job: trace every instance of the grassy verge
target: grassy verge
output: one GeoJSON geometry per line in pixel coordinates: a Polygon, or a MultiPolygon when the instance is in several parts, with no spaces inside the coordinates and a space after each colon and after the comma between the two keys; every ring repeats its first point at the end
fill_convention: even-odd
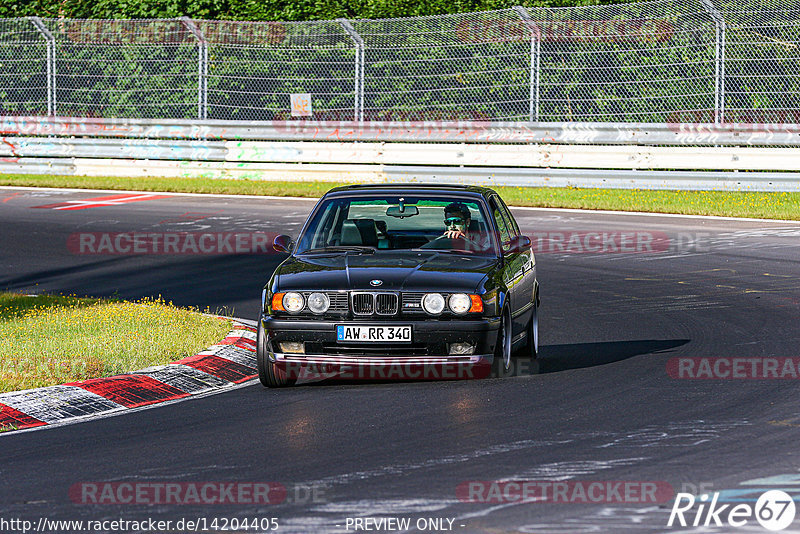
{"type": "MultiPolygon", "coordinates": [[[[796,220],[800,219],[800,193],[776,193],[697,191],[676,191],[558,188],[496,187],[509,205],[523,206],[669,213],[796,220]]],[[[339,184],[326,182],[284,182],[191,178],[132,178],[20,175],[0,175],[0,185],[19,186],[62,187],[122,190],[289,196],[318,198],[327,190],[339,184]]]]}
{"type": "Polygon", "coordinates": [[[198,314],[191,310],[181,309],[161,300],[145,300],[134,302],[53,296],[32,297],[10,293],[0,293],[0,379],[0,392],[13,391],[119,374],[166,363],[193,355],[220,340],[230,329],[229,322],[198,314]]]}

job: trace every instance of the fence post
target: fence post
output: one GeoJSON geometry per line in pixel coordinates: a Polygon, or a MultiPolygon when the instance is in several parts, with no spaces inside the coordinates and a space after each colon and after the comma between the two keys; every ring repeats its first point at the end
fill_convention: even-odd
{"type": "Polygon", "coordinates": [[[47,41],[46,77],[47,89],[47,96],[48,116],[54,117],[57,111],[56,102],[56,81],[55,72],[56,74],[55,38],[47,28],[39,17],[27,17],[37,30],[47,41]]]}
{"type": "Polygon", "coordinates": [[[711,0],[700,0],[703,7],[714,21],[716,29],[715,76],[715,124],[721,124],[725,122],[725,64],[726,42],[726,24],[723,15],[714,5],[711,0]]]}
{"type": "Polygon", "coordinates": [[[539,122],[540,104],[540,67],[541,45],[541,31],[538,25],[532,19],[526,8],[519,6],[514,6],[513,9],[528,27],[531,33],[530,72],[530,76],[529,83],[530,87],[529,102],[529,121],[539,122]]]}
{"type": "Polygon", "coordinates": [[[350,22],[346,19],[337,19],[337,20],[353,41],[356,47],[355,68],[355,85],[354,90],[355,94],[354,111],[354,121],[363,122],[364,112],[364,43],[362,38],[355,30],[350,22]]]}
{"type": "Polygon", "coordinates": [[[184,25],[195,37],[198,43],[198,119],[202,120],[206,120],[208,116],[207,94],[208,92],[207,86],[208,66],[208,48],[207,43],[202,32],[197,26],[194,21],[187,17],[180,17],[179,19],[184,25]]]}

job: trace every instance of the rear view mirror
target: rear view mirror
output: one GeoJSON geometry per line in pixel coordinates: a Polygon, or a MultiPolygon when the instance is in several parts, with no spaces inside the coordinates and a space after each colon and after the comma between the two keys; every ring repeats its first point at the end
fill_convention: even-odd
{"type": "Polygon", "coordinates": [[[402,204],[398,206],[391,206],[387,208],[386,215],[397,218],[403,218],[418,215],[419,211],[416,205],[404,205],[402,204]]]}
{"type": "Polygon", "coordinates": [[[290,253],[294,245],[292,242],[291,237],[286,235],[279,235],[275,237],[273,244],[273,248],[276,252],[283,253],[290,253]]]}

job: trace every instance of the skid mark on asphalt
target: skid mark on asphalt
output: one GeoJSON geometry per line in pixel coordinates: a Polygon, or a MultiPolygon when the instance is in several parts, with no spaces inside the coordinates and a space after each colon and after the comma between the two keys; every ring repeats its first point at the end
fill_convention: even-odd
{"type": "Polygon", "coordinates": [[[12,199],[17,197],[23,194],[22,192],[17,192],[7,197],[2,200],[2,203],[6,203],[12,199]]]}
{"type": "Polygon", "coordinates": [[[647,294],[624,294],[601,288],[590,288],[586,290],[601,297],[604,304],[603,314],[631,313],[633,311],[675,311],[713,309],[733,306],[730,297],[740,295],[762,294],[781,297],[783,305],[796,304],[799,298],[790,296],[800,294],[800,277],[759,272],[749,273],[726,268],[701,270],[670,274],[666,273],[659,277],[638,276],[623,278],[635,288],[647,288],[647,294]],[[676,293],[676,289],[684,285],[682,293],[676,293]]]}
{"type": "MultiPolygon", "coordinates": [[[[550,443],[566,443],[587,438],[599,442],[594,448],[629,447],[638,449],[642,447],[691,447],[714,440],[735,427],[748,425],[748,421],[732,421],[716,423],[694,420],[662,426],[645,427],[624,433],[597,432],[575,435],[573,439],[550,443]]],[[[656,506],[643,508],[620,506],[593,510],[580,517],[568,519],[558,525],[536,524],[514,528],[519,532],[606,532],[610,528],[617,530],[662,531],[667,521],[660,521],[669,510],[656,506]]],[[[391,466],[383,470],[366,471],[322,479],[313,483],[344,484],[380,476],[394,476],[407,474],[411,470],[463,462],[493,454],[518,451],[537,446],[544,446],[545,442],[521,441],[497,446],[462,455],[449,456],[420,463],[391,466]]],[[[634,465],[648,460],[646,457],[637,456],[596,461],[577,460],[545,464],[500,480],[547,480],[562,481],[581,476],[588,476],[601,471],[634,465]]],[[[480,519],[510,507],[532,504],[520,501],[489,505],[475,510],[475,503],[464,503],[453,499],[433,498],[410,500],[424,507],[435,507],[434,516],[455,517],[455,524],[470,520],[465,532],[484,531],[480,524],[480,519]],[[473,510],[463,514],[464,507],[469,507],[473,510]]],[[[401,510],[401,503],[408,502],[401,499],[390,502],[397,503],[397,509],[377,512],[375,508],[357,506],[360,501],[327,504],[313,509],[314,514],[337,513],[352,517],[399,515],[424,513],[428,510],[401,510]]],[[[331,526],[330,520],[316,516],[317,526],[331,526]]],[[[372,501],[377,505],[383,501],[372,501]]],[[[309,516],[304,521],[312,521],[309,516]]]]}
{"type": "Polygon", "coordinates": [[[157,225],[173,223],[184,224],[199,221],[218,214],[223,213],[223,209],[218,211],[209,213],[199,212],[186,212],[177,217],[165,219],[156,223],[157,225]]]}
{"type": "Polygon", "coordinates": [[[564,481],[579,476],[592,475],[601,471],[623,466],[629,466],[650,459],[643,457],[635,457],[606,460],[582,460],[547,463],[498,480],[502,482],[521,480],[533,480],[564,481]]]}
{"type": "MultiPolygon", "coordinates": [[[[668,530],[666,526],[670,510],[656,506],[642,507],[604,507],[576,517],[568,517],[557,523],[534,523],[513,528],[515,532],[526,533],[571,534],[611,532],[663,532],[668,530]]],[[[701,532],[696,529],[690,532],[701,532]]],[[[690,531],[681,530],[685,533],[690,531]]]]}
{"type": "Polygon", "coordinates": [[[424,461],[386,466],[374,469],[345,473],[301,483],[305,485],[331,485],[344,484],[386,476],[394,476],[416,470],[455,464],[467,462],[478,458],[518,451],[531,448],[555,446],[569,443],[573,440],[522,440],[514,442],[496,445],[462,454],[445,456],[437,458],[432,458],[424,461]]]}
{"type": "Polygon", "coordinates": [[[437,512],[459,501],[454,500],[442,501],[433,501],[425,499],[389,499],[387,500],[361,500],[329,503],[317,506],[312,509],[313,512],[345,514],[349,516],[360,517],[376,515],[395,515],[437,512]]]}
{"type": "Polygon", "coordinates": [[[621,433],[620,437],[615,437],[603,444],[595,447],[599,448],[620,447],[692,447],[719,438],[722,434],[738,427],[751,425],[747,420],[720,422],[710,422],[702,420],[696,420],[664,425],[645,427],[631,432],[621,433]]]}
{"type": "Polygon", "coordinates": [[[166,198],[170,198],[172,195],[146,194],[118,194],[79,200],[71,200],[58,203],[35,206],[31,207],[35,209],[49,209],[65,211],[80,210],[100,207],[115,206],[128,203],[146,201],[166,198]]]}

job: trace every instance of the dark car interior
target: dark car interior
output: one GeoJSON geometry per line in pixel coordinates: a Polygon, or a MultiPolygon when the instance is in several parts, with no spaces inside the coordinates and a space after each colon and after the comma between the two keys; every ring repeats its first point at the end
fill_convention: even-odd
{"type": "MultiPolygon", "coordinates": [[[[367,246],[390,250],[422,248],[459,248],[457,239],[440,239],[442,231],[409,230],[405,229],[392,231],[388,230],[386,221],[364,218],[348,219],[343,221],[339,240],[332,245],[361,246],[367,246]]],[[[486,234],[481,221],[471,220],[469,230],[469,235],[479,239],[486,234]]]]}
{"type": "Polygon", "coordinates": [[[486,210],[473,200],[448,198],[383,198],[334,199],[320,208],[301,238],[298,249],[302,251],[312,249],[316,250],[339,246],[354,247],[369,247],[378,250],[409,250],[420,249],[443,250],[457,250],[478,253],[494,252],[494,239],[490,233],[486,210]],[[446,237],[445,208],[455,201],[460,202],[470,213],[466,235],[451,239],[446,237]]]}

